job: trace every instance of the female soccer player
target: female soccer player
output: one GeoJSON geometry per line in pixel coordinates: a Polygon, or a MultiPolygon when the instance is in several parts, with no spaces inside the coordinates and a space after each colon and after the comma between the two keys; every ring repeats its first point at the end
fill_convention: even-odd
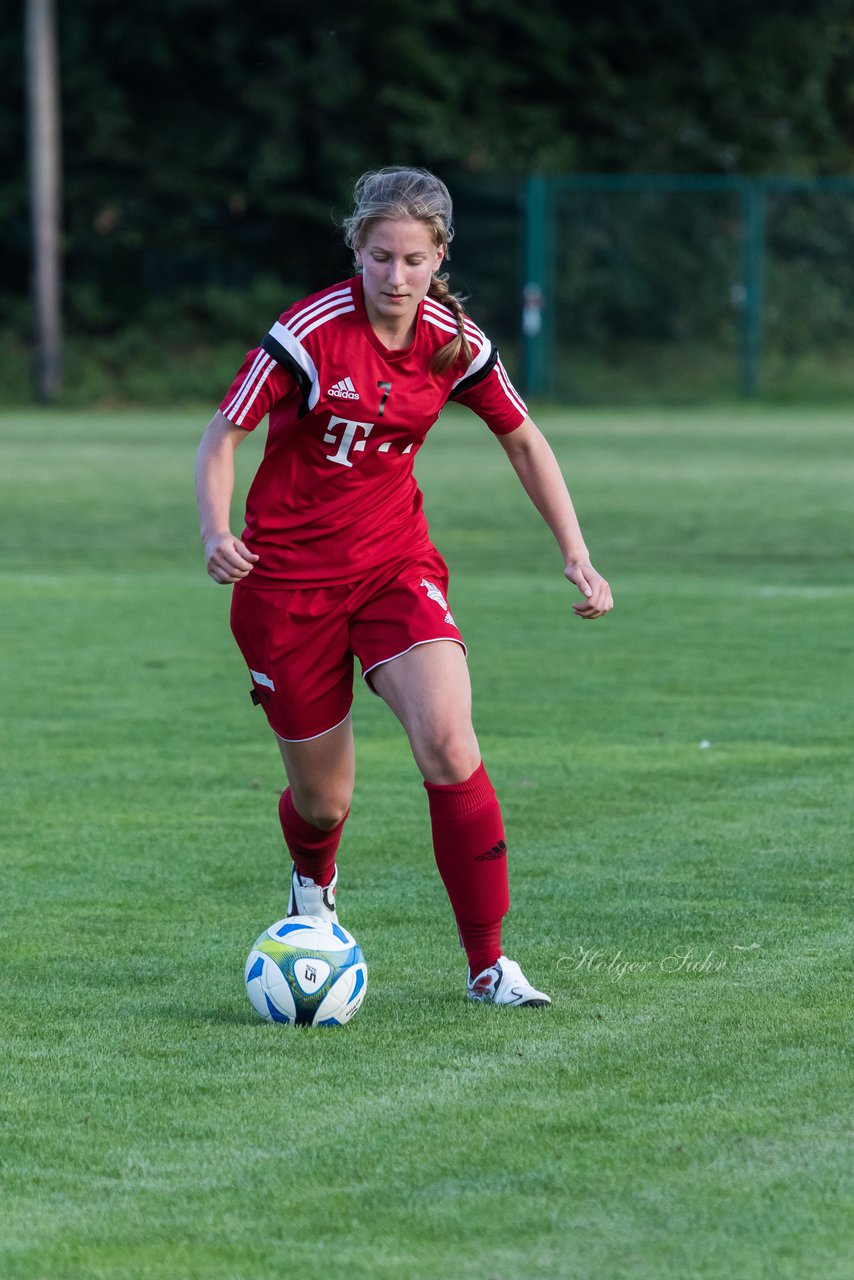
{"type": "Polygon", "coordinates": [[[466,314],[439,272],[453,234],[451,198],[445,184],[425,170],[396,167],[365,174],[355,186],[353,214],[345,221],[346,242],[355,253],[356,276],[291,305],[247,358],[200,441],[196,485],[207,570],[216,583],[234,584],[231,627],[251,673],[253,702],[263,706],[280,748],[288,783],[278,806],[281,826],[293,863],[289,912],[336,918],[336,857],[354,786],[355,760],[351,717],[353,657],[358,656],[366,682],[402,722],[427,791],[436,860],[469,962],[468,997],[498,1005],[537,1006],[551,1003],[501,951],[501,924],[509,905],[505,836],[499,804],[481,758],[471,719],[471,692],[464,644],[447,602],[448,568],[431,542],[413,469],[414,456],[449,398],[473,408],[498,439],[532,501],[559,543],[567,577],[585,597],[572,607],[581,619],[596,619],[613,608],[609,585],[593,568],[558,463],[511,383],[492,344],[466,314]],[[239,539],[229,530],[235,447],[269,414],[266,450],[248,495],[245,530],[239,539]]]}

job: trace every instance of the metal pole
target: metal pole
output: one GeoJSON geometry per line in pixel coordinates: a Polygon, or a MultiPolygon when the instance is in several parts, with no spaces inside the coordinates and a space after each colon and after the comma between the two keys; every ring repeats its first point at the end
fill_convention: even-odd
{"type": "Polygon", "coordinates": [[[55,0],[26,0],[26,49],[27,115],[33,269],[32,282],[36,345],[35,393],[39,400],[53,400],[61,389],[61,184],[59,89],[55,0]]]}
{"type": "Polygon", "coordinates": [[[741,388],[743,396],[752,397],[760,391],[763,336],[764,274],[765,262],[765,191],[757,181],[745,181],[741,188],[743,308],[741,366],[741,388]]]}
{"type": "Polygon", "coordinates": [[[524,215],[524,278],[522,324],[525,356],[525,395],[530,396],[543,395],[547,389],[547,360],[544,310],[550,305],[547,275],[547,194],[546,179],[540,174],[530,174],[526,184],[524,215]]]}

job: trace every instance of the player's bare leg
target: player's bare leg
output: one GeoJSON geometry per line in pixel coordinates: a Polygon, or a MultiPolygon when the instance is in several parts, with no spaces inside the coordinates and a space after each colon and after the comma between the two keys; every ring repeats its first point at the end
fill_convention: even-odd
{"type": "Polygon", "coordinates": [[[417,764],[426,782],[442,785],[460,783],[468,779],[481,763],[480,751],[471,721],[471,688],[468,668],[463,648],[454,641],[440,640],[421,645],[373,670],[369,677],[373,688],[393,710],[405,729],[417,764]]]}
{"type": "Polygon", "coordinates": [[[304,820],[321,829],[330,829],[340,822],[350,805],[355,781],[355,751],[352,720],[349,715],[342,723],[328,732],[306,741],[292,742],[276,737],[296,809],[304,820]]]}
{"type": "Polygon", "coordinates": [[[355,777],[355,753],[351,718],[349,714],[345,721],[327,733],[303,742],[287,741],[276,736],[289,784],[280,800],[279,813],[284,837],[294,863],[288,915],[316,915],[337,921],[335,898],[337,881],[336,854],[352,796],[355,777]]]}
{"type": "Polygon", "coordinates": [[[518,965],[501,953],[501,922],[509,907],[506,852],[503,823],[498,802],[482,761],[471,721],[471,688],[464,650],[453,641],[442,640],[421,645],[373,670],[370,677],[375,690],[390,706],[406,730],[415,759],[423,775],[428,794],[436,862],[446,888],[469,961],[469,998],[499,1005],[536,1006],[550,1003],[549,998],[528,984],[518,965]]]}

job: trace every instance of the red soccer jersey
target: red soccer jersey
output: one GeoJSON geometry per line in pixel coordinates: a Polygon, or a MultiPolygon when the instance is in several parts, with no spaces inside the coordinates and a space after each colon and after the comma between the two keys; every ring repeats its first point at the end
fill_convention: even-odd
{"type": "Polygon", "coordinates": [[[448,398],[471,407],[497,435],[511,432],[527,417],[526,406],[512,385],[489,339],[466,317],[465,328],[474,356],[468,367],[434,375],[429,368],[433,354],[458,332],[452,311],[429,297],[419,304],[414,341],[403,350],[388,350],[373,330],[365,309],[360,276],[295,303],[273,326],[259,348],[249,352],[220,410],[234,424],[251,431],[269,413],[269,430],[264,456],[248,494],[244,541],[259,557],[250,577],[260,585],[319,586],[352,581],[387,563],[421,553],[430,546],[422,496],[413,473],[414,458],[448,398]]]}

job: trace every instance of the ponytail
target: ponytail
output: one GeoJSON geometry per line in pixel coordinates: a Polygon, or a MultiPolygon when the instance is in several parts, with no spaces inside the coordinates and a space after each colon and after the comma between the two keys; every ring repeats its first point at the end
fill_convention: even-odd
{"type": "Polygon", "coordinates": [[[447,282],[447,275],[441,276],[433,274],[427,296],[443,304],[453,315],[457,328],[457,336],[438,349],[432,357],[430,368],[432,373],[445,373],[464,359],[466,364],[470,364],[473,358],[473,352],[464,328],[465,313],[460,296],[451,292],[447,282]]]}

